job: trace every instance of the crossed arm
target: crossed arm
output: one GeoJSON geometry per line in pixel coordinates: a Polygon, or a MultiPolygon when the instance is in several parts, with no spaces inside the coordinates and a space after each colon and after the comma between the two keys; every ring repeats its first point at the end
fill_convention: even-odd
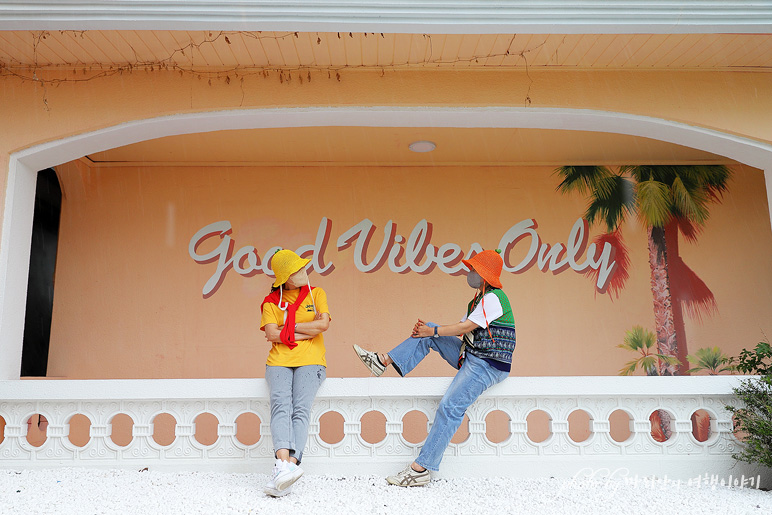
{"type": "MultiPolygon", "coordinates": [[[[311,339],[315,336],[328,330],[330,323],[330,317],[328,313],[317,313],[314,320],[310,322],[297,323],[295,327],[295,341],[311,339]]],[[[281,343],[280,334],[282,329],[276,324],[266,324],[264,328],[266,341],[274,343],[281,343]]]]}

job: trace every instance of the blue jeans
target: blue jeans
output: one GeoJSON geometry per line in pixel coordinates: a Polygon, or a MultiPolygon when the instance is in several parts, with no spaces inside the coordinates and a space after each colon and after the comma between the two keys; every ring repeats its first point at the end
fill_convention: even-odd
{"type": "MultiPolygon", "coordinates": [[[[459,427],[466,411],[485,390],[507,378],[510,373],[493,368],[488,362],[471,354],[467,353],[461,368],[456,375],[441,400],[430,431],[418,457],[414,462],[428,470],[437,471],[445,450],[459,427]]],[[[442,336],[438,337],[408,338],[388,353],[399,375],[405,376],[411,371],[434,349],[439,355],[454,368],[458,369],[458,359],[461,346],[461,338],[454,336],[442,336]]],[[[429,327],[437,324],[429,323],[429,327]]]]}
{"type": "Polygon", "coordinates": [[[321,365],[309,365],[298,367],[266,366],[266,372],[265,377],[270,388],[271,433],[274,450],[289,449],[291,457],[295,457],[300,464],[307,439],[311,406],[319,387],[326,377],[326,368],[321,365]]]}

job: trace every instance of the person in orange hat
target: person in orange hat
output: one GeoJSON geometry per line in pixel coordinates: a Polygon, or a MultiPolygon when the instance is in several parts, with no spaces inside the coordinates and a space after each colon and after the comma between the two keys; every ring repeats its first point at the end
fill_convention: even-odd
{"type": "Polygon", "coordinates": [[[437,471],[446,448],[460,425],[467,408],[488,388],[504,380],[509,374],[516,341],[514,319],[509,301],[502,289],[500,279],[503,263],[498,251],[486,250],[463,262],[469,270],[467,278],[468,285],[476,290],[474,297],[467,307],[466,316],[457,324],[439,325],[418,319],[409,338],[387,353],[381,354],[363,349],[355,344],[354,349],[361,360],[375,376],[381,376],[390,364],[401,376],[407,375],[433,350],[458,371],[439,404],[431,429],[418,457],[402,471],[386,479],[391,484],[404,487],[425,485],[431,481],[430,471],[437,471]]]}
{"type": "Polygon", "coordinates": [[[293,484],[302,476],[303,470],[299,467],[307,438],[311,405],[320,386],[326,376],[325,350],[323,333],[328,329],[331,320],[325,292],[319,287],[311,287],[305,267],[311,260],[301,258],[294,251],[280,249],[271,259],[271,268],[275,276],[271,292],[262,303],[261,330],[265,331],[266,340],[272,344],[268,357],[265,377],[270,389],[271,434],[276,459],[271,480],[262,488],[267,495],[278,497],[289,493],[293,484]]]}

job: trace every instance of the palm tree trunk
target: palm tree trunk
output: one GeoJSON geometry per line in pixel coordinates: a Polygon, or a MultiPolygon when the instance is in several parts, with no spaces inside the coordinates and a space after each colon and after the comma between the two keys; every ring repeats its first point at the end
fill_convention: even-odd
{"type": "MultiPolygon", "coordinates": [[[[654,440],[658,442],[663,442],[668,440],[672,436],[671,417],[669,413],[663,410],[656,410],[650,414],[649,418],[651,425],[651,435],[654,440]]],[[[647,371],[647,376],[659,376],[660,373],[655,367],[647,371]]]]}
{"type": "MultiPolygon", "coordinates": [[[[677,357],[678,349],[672,304],[672,299],[668,269],[667,251],[664,228],[651,226],[648,230],[648,244],[651,273],[651,287],[653,295],[655,320],[658,350],[660,354],[677,357]]],[[[678,366],[660,362],[659,367],[659,375],[678,375],[678,366]]]]}

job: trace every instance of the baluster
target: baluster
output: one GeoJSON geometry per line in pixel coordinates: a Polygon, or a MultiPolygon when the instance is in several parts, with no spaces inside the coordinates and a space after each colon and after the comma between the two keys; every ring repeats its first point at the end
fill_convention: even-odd
{"type": "Polygon", "coordinates": [[[579,444],[581,446],[583,454],[590,455],[622,455],[622,446],[611,437],[611,429],[610,416],[618,407],[618,402],[614,399],[600,398],[582,398],[579,403],[590,416],[590,427],[591,435],[586,441],[579,444]]]}
{"type": "Polygon", "coordinates": [[[712,436],[705,443],[708,454],[714,455],[718,454],[725,455],[737,453],[741,451],[741,445],[738,439],[734,435],[734,425],[731,412],[725,409],[726,405],[738,407],[742,407],[742,402],[735,397],[730,396],[715,398],[703,398],[702,401],[705,408],[710,414],[711,418],[711,430],[712,436]]]}
{"type": "Polygon", "coordinates": [[[401,457],[406,460],[414,456],[414,449],[417,445],[409,443],[405,440],[403,435],[404,427],[403,418],[413,407],[413,402],[408,399],[388,399],[380,399],[374,400],[374,407],[386,416],[386,436],[384,440],[375,446],[373,455],[392,458],[397,458],[401,457]]]}
{"type": "Polygon", "coordinates": [[[489,399],[480,399],[467,409],[467,415],[469,419],[469,436],[466,441],[458,445],[458,456],[496,456],[498,453],[498,445],[494,444],[488,440],[486,433],[486,416],[491,412],[498,408],[495,399],[487,398],[489,399]]]}
{"type": "Polygon", "coordinates": [[[29,402],[19,403],[6,402],[0,405],[0,412],[5,420],[5,438],[0,445],[0,457],[6,463],[12,460],[20,464],[30,461],[35,453],[36,449],[27,442],[27,421],[34,413],[35,405],[29,402]]]}
{"type": "Polygon", "coordinates": [[[247,453],[245,447],[236,439],[237,431],[237,426],[235,422],[232,423],[219,423],[217,427],[217,440],[211,447],[206,450],[207,458],[222,459],[245,459],[247,453]]]}
{"type": "Polygon", "coordinates": [[[6,424],[4,432],[4,440],[0,446],[0,456],[3,462],[14,462],[21,464],[31,461],[35,449],[26,441],[27,427],[26,421],[22,423],[9,417],[6,420],[6,424]]]}
{"type": "Polygon", "coordinates": [[[336,399],[333,404],[335,410],[343,416],[344,422],[344,437],[339,443],[333,444],[332,451],[333,456],[345,458],[362,457],[371,456],[370,445],[361,438],[361,417],[372,408],[372,404],[369,398],[361,399],[354,398],[352,399],[336,399]]]}
{"type": "Polygon", "coordinates": [[[550,426],[552,435],[543,444],[542,448],[545,455],[553,455],[580,454],[580,447],[569,437],[569,431],[568,414],[577,407],[577,401],[573,399],[549,398],[545,398],[541,405],[542,409],[550,416],[551,420],[550,426]]]}
{"type": "MultiPolygon", "coordinates": [[[[274,455],[270,427],[270,406],[268,400],[262,400],[252,399],[249,403],[249,410],[257,415],[260,420],[260,438],[257,443],[247,448],[247,457],[257,459],[269,458],[273,461],[274,455]]],[[[314,423],[314,414],[312,409],[311,418],[309,428],[309,444],[312,440],[310,432],[314,423]]],[[[319,431],[318,424],[316,424],[315,431],[315,438],[318,438],[319,431]]]]}
{"type": "Polygon", "coordinates": [[[158,462],[162,456],[161,448],[153,439],[153,431],[154,427],[152,421],[156,415],[161,413],[161,403],[157,401],[144,402],[142,401],[129,401],[124,404],[122,411],[131,417],[134,422],[132,429],[132,442],[120,451],[122,458],[130,460],[142,460],[148,463],[158,462]]]}
{"type": "Polygon", "coordinates": [[[60,403],[45,402],[40,404],[40,414],[48,420],[48,425],[45,443],[36,451],[36,459],[41,460],[73,460],[77,458],[76,448],[68,441],[69,431],[68,419],[77,411],[77,404],[71,402],[58,404],[60,403]]]}
{"type": "Polygon", "coordinates": [[[195,417],[199,414],[204,411],[205,405],[203,402],[172,401],[167,403],[166,407],[168,412],[176,419],[175,433],[175,440],[168,448],[164,449],[164,456],[170,456],[187,461],[201,459],[204,457],[204,447],[199,442],[195,440],[195,417]]]}
{"type": "Polygon", "coordinates": [[[209,410],[218,419],[217,434],[217,439],[213,445],[206,450],[206,458],[225,459],[244,459],[247,454],[246,447],[239,442],[236,437],[237,431],[237,427],[236,420],[241,413],[247,411],[249,402],[233,400],[234,401],[221,401],[209,403],[209,410]]]}
{"type": "MultiPolygon", "coordinates": [[[[321,439],[320,432],[320,420],[323,415],[332,410],[330,400],[318,400],[313,403],[310,417],[308,437],[306,447],[304,454],[309,457],[323,457],[327,458],[331,457],[333,444],[329,444],[321,439]]],[[[267,423],[268,431],[270,428],[267,423]]],[[[271,453],[273,456],[273,449],[271,453]]]]}
{"type": "Polygon", "coordinates": [[[652,428],[649,418],[650,414],[659,407],[659,399],[651,397],[645,398],[621,398],[620,406],[626,406],[625,410],[630,416],[630,425],[631,437],[625,442],[621,444],[624,448],[625,454],[633,456],[646,455],[656,455],[665,453],[663,447],[659,442],[655,441],[651,435],[652,428]]]}
{"type": "Polygon", "coordinates": [[[88,417],[91,422],[89,430],[89,442],[83,448],[78,451],[80,460],[91,461],[89,460],[111,461],[119,459],[119,449],[110,438],[112,433],[112,426],[109,421],[118,413],[119,403],[115,402],[108,402],[106,403],[81,403],[81,409],[84,415],[88,417]]]}
{"type": "Polygon", "coordinates": [[[507,456],[537,455],[539,451],[538,445],[532,442],[527,436],[527,415],[531,410],[535,409],[537,404],[534,398],[519,399],[517,398],[503,398],[499,400],[498,407],[510,417],[510,432],[511,434],[510,439],[500,445],[500,451],[502,455],[507,456]]]}
{"type": "Polygon", "coordinates": [[[405,428],[402,420],[405,416],[413,407],[413,402],[409,399],[373,399],[373,409],[382,413],[386,418],[386,437],[380,442],[373,445],[372,455],[395,460],[406,460],[413,455],[414,444],[407,442],[402,434],[405,428]]]}

